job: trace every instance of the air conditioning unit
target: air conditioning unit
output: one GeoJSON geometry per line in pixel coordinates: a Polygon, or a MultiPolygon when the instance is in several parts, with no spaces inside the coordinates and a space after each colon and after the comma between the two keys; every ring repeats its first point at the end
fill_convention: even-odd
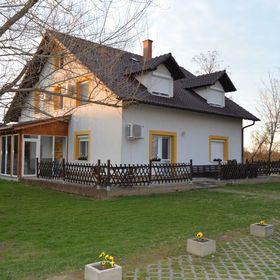
{"type": "Polygon", "coordinates": [[[138,124],[134,124],[130,123],[127,125],[126,132],[127,138],[130,140],[139,139],[143,138],[142,135],[142,126],[138,124]]]}

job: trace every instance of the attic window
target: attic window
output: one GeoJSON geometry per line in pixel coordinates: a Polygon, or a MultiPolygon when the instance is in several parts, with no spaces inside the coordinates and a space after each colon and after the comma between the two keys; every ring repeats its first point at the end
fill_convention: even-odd
{"type": "Polygon", "coordinates": [[[171,77],[163,76],[165,75],[160,75],[156,73],[154,73],[152,74],[151,85],[151,93],[155,95],[163,96],[164,97],[168,97],[172,96],[173,88],[173,81],[171,77]]]}
{"type": "Polygon", "coordinates": [[[61,69],[64,67],[64,54],[62,53],[55,53],[54,56],[54,66],[56,70],[61,69]]]}
{"type": "Polygon", "coordinates": [[[224,107],[225,105],[225,98],[224,93],[219,91],[213,90],[212,90],[208,92],[207,98],[207,102],[210,106],[219,107],[224,107]]]}

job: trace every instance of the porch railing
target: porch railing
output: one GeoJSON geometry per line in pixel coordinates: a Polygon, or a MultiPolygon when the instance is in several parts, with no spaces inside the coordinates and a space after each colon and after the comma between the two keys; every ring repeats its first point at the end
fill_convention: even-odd
{"type": "Polygon", "coordinates": [[[150,161],[149,164],[125,165],[127,164],[114,165],[108,160],[105,164],[98,160],[97,164],[71,163],[63,161],[59,162],[45,161],[37,161],[37,177],[49,179],[60,179],[69,182],[88,185],[109,186],[133,186],[148,185],[154,183],[165,183],[189,181],[192,181],[192,162],[188,163],[165,164],[157,163],[150,161]]]}

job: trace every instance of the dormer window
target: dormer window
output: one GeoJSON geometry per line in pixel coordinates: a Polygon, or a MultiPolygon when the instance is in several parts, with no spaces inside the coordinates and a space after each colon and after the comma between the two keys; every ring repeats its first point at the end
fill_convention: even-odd
{"type": "Polygon", "coordinates": [[[205,87],[196,89],[195,92],[205,99],[210,106],[217,107],[225,107],[225,93],[222,87],[219,82],[216,82],[216,84],[212,86],[205,87]]]}
{"type": "Polygon", "coordinates": [[[156,70],[147,72],[140,75],[136,76],[136,79],[147,88],[147,90],[150,94],[169,98],[173,97],[173,89],[174,85],[173,78],[171,74],[167,68],[162,64],[158,66],[156,70]]]}
{"type": "Polygon", "coordinates": [[[208,94],[207,99],[207,103],[212,106],[220,107],[224,107],[225,100],[225,96],[224,92],[218,91],[212,91],[210,92],[212,93],[208,94]]]}
{"type": "Polygon", "coordinates": [[[173,80],[171,77],[163,75],[153,72],[152,74],[151,85],[151,92],[152,94],[166,97],[171,97],[173,92],[173,80]]]}

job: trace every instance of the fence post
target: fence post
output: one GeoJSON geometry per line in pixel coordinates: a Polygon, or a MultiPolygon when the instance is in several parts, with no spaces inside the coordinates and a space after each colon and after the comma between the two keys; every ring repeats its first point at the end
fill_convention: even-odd
{"type": "Polygon", "coordinates": [[[101,189],[101,161],[102,160],[98,159],[97,164],[97,189],[101,189]]]}
{"type": "Polygon", "coordinates": [[[36,175],[38,179],[39,177],[39,161],[37,156],[36,158],[36,175]]]}
{"type": "Polygon", "coordinates": [[[63,177],[63,181],[65,181],[65,160],[63,157],[62,162],[62,167],[63,171],[62,175],[63,177]]]}
{"type": "Polygon", "coordinates": [[[193,161],[194,160],[190,159],[190,184],[192,184],[193,172],[193,161]]]}
{"type": "Polygon", "coordinates": [[[218,160],[218,181],[222,180],[221,179],[221,160],[218,160]]]}
{"type": "Polygon", "coordinates": [[[152,161],[150,158],[149,163],[149,184],[151,184],[152,180],[152,161]]]}
{"type": "Polygon", "coordinates": [[[110,174],[111,176],[110,171],[111,164],[110,160],[107,160],[107,187],[106,185],[107,191],[110,191],[110,174]]]}

